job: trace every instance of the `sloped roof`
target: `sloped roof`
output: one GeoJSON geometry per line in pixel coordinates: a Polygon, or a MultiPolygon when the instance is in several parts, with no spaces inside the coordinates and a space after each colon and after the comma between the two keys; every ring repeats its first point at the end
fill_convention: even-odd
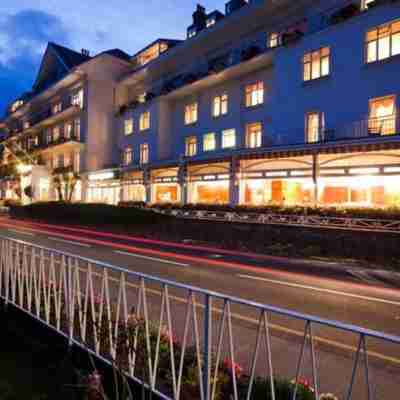
{"type": "Polygon", "coordinates": [[[108,54],[121,59],[125,61],[130,61],[131,57],[130,55],[123,51],[117,48],[113,49],[112,49],[105,51],[102,53],[100,54],[108,54]]]}
{"type": "Polygon", "coordinates": [[[55,50],[66,66],[66,67],[70,69],[83,63],[84,62],[88,61],[91,57],[87,55],[81,53],[70,49],[52,42],[49,42],[48,46],[50,46],[55,50]]]}

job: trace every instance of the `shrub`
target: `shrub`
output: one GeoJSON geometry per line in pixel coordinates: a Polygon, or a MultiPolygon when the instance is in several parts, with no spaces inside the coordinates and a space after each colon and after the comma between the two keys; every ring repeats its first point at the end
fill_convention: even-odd
{"type": "Polygon", "coordinates": [[[75,204],[55,202],[47,202],[45,203],[37,203],[25,206],[13,205],[10,208],[10,215],[14,217],[36,219],[62,223],[69,223],[98,224],[101,222],[102,224],[125,225],[145,225],[162,223],[172,218],[167,216],[156,213],[151,210],[132,207],[120,207],[102,204],[75,204]]]}

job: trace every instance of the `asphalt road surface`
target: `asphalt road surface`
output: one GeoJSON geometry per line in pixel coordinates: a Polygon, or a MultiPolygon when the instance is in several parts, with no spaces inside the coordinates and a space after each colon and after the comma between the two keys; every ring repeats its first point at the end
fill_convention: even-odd
{"type": "MultiPolygon", "coordinates": [[[[102,232],[82,227],[57,226],[12,220],[7,217],[0,217],[0,235],[106,262],[128,269],[254,301],[328,319],[347,323],[395,335],[400,335],[400,291],[377,282],[365,282],[363,278],[352,275],[340,280],[328,268],[319,275],[308,273],[304,262],[293,262],[271,257],[232,251],[221,250],[188,244],[179,244],[148,240],[102,232]]],[[[345,390],[345,382],[337,377],[342,376],[350,380],[352,361],[354,357],[355,338],[347,337],[334,330],[320,330],[316,334],[328,343],[319,353],[322,386],[339,394],[345,390]]],[[[370,357],[370,372],[373,379],[373,399],[391,399],[400,390],[400,350],[394,346],[371,342],[367,348],[373,353],[370,357]]],[[[289,358],[285,356],[274,358],[278,371],[288,377],[294,376],[295,367],[294,354],[298,354],[304,325],[298,321],[278,320],[271,321],[278,327],[274,333],[273,348],[276,354],[292,354],[289,358]]],[[[233,310],[242,320],[241,332],[236,343],[239,360],[247,358],[255,328],[251,328],[252,315],[244,315],[241,310],[233,310]]],[[[363,382],[362,366],[357,374],[358,384],[353,399],[367,398],[363,382]]]]}

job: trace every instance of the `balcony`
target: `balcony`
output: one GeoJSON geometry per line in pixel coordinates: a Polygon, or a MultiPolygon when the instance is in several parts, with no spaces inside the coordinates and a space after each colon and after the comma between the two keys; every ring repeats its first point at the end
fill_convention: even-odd
{"type": "Polygon", "coordinates": [[[326,128],[313,132],[313,136],[319,140],[311,142],[305,141],[305,135],[304,128],[286,133],[277,132],[269,145],[273,146],[304,145],[310,145],[343,142],[370,142],[381,141],[400,140],[400,116],[396,115],[386,117],[363,119],[332,128],[326,128]],[[295,140],[301,136],[302,140],[295,140]]]}
{"type": "Polygon", "coordinates": [[[81,139],[74,135],[70,136],[72,137],[67,138],[61,137],[54,141],[47,143],[43,143],[38,145],[31,148],[31,151],[36,152],[46,153],[56,151],[62,151],[78,147],[83,149],[84,144],[81,139]]]}
{"type": "Polygon", "coordinates": [[[62,121],[71,117],[78,114],[82,109],[79,105],[69,104],[64,104],[61,111],[57,113],[53,113],[50,107],[44,110],[37,113],[31,114],[30,119],[30,126],[26,128],[22,128],[19,130],[15,130],[8,135],[9,139],[11,137],[34,133],[44,128],[52,125],[62,121]]]}

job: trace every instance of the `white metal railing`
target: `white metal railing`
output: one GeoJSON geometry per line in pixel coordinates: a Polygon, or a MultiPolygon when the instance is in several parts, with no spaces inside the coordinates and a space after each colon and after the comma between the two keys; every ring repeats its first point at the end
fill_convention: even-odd
{"type": "Polygon", "coordinates": [[[204,220],[259,224],[300,226],[322,228],[320,227],[331,228],[336,228],[352,230],[379,231],[383,232],[400,233],[400,220],[370,219],[366,218],[336,217],[312,215],[302,214],[304,215],[246,212],[197,210],[175,209],[167,209],[153,208],[154,211],[164,214],[171,215],[180,218],[204,220]]]}
{"type": "Polygon", "coordinates": [[[152,392],[165,399],[272,399],[281,400],[280,378],[295,378],[289,385],[291,399],[319,399],[322,391],[336,392],[339,399],[388,399],[400,390],[400,337],[253,302],[135,272],[98,261],[0,236],[0,296],[5,304],[12,304],[68,338],[71,344],[77,344],[122,369],[125,373],[152,392]],[[360,365],[365,378],[360,382],[360,365]],[[302,379],[310,379],[310,387],[302,379]]]}

